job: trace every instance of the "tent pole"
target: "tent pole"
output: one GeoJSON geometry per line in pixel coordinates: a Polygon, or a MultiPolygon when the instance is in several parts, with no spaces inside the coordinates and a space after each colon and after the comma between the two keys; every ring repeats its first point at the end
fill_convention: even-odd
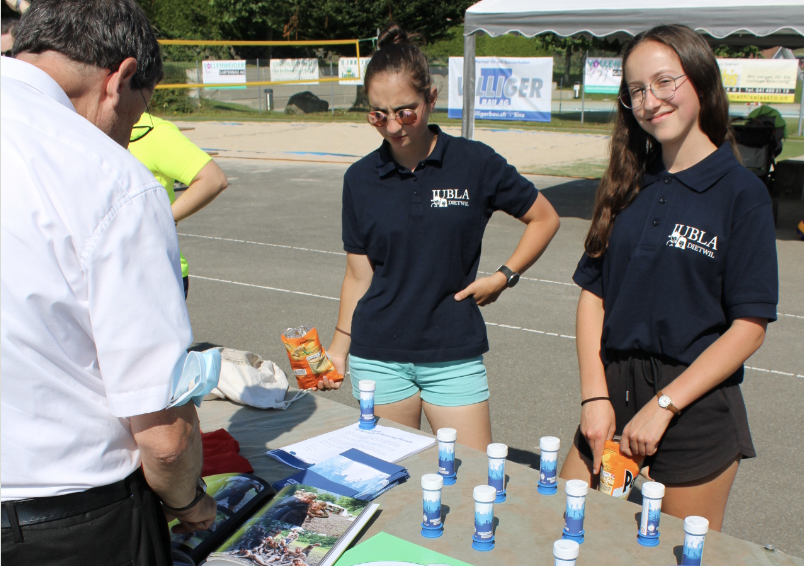
{"type": "Polygon", "coordinates": [[[584,122],[585,100],[585,74],[586,64],[588,57],[588,49],[585,53],[582,64],[582,90],[581,88],[582,96],[581,124],[585,123],[584,122]]]}
{"type": "Polygon", "coordinates": [[[467,139],[473,139],[474,130],[475,82],[476,65],[475,64],[475,34],[464,36],[463,83],[464,81],[463,96],[462,119],[462,129],[461,136],[467,139]]]}

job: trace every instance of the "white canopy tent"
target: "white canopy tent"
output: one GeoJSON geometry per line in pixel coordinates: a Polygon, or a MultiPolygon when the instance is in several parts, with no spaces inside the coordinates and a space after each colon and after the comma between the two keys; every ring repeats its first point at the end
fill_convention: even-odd
{"type": "MultiPolygon", "coordinates": [[[[604,3],[599,0],[483,0],[466,10],[464,29],[464,92],[475,93],[475,36],[482,32],[494,37],[510,33],[531,37],[545,33],[553,33],[562,37],[581,36],[626,40],[640,32],[661,24],[683,23],[701,33],[710,44],[777,46],[793,48],[804,47],[804,0],[650,0],[608,0],[604,3]]],[[[462,136],[472,139],[474,127],[474,97],[464,95],[462,136]]]]}

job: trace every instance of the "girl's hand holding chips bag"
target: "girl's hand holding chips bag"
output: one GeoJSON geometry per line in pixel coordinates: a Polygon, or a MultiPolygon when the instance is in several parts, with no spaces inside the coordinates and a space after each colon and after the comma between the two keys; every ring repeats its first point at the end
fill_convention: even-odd
{"type": "Polygon", "coordinates": [[[281,339],[287,350],[291,368],[296,378],[299,389],[316,389],[319,382],[326,378],[331,382],[339,382],[343,381],[343,376],[338,374],[332,362],[327,356],[326,352],[321,343],[315,328],[302,326],[297,328],[290,328],[283,332],[281,339]]]}

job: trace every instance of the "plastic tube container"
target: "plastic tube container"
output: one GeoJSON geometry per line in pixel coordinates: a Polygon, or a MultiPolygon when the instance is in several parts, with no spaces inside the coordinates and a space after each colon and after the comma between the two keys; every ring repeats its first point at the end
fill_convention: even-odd
{"type": "Polygon", "coordinates": [[[488,459],[488,484],[496,489],[497,496],[494,503],[503,503],[506,499],[505,470],[505,461],[508,454],[508,449],[507,445],[500,443],[488,444],[487,451],[488,459]]]}
{"type": "Polygon", "coordinates": [[[555,566],[575,566],[579,553],[579,544],[573,540],[561,539],[554,542],[553,548],[553,552],[555,560],[555,566]]]}
{"type": "Polygon", "coordinates": [[[473,496],[475,504],[474,533],[472,539],[472,546],[475,550],[482,551],[491,551],[494,547],[493,514],[493,508],[497,493],[496,489],[488,485],[474,487],[473,496]]]}
{"type": "Polygon", "coordinates": [[[640,525],[637,537],[640,545],[652,547],[658,545],[660,536],[659,529],[662,499],[665,492],[665,486],[657,482],[645,482],[642,486],[642,492],[643,498],[640,525]]]}
{"type": "Polygon", "coordinates": [[[589,489],[588,483],[582,480],[568,480],[565,485],[565,489],[567,497],[565,517],[565,524],[562,537],[576,542],[581,545],[584,540],[584,528],[583,528],[585,508],[585,499],[589,489]]]}
{"type": "Polygon", "coordinates": [[[360,400],[360,413],[359,428],[366,430],[374,429],[376,425],[376,419],[374,413],[374,395],[376,387],[376,382],[372,380],[362,380],[359,382],[360,400]]]}
{"type": "Polygon", "coordinates": [[[455,456],[455,444],[457,437],[457,430],[450,428],[443,428],[437,430],[438,450],[438,455],[439,459],[438,468],[438,474],[442,476],[444,480],[444,485],[452,485],[456,483],[455,456]]]}
{"type": "Polygon", "coordinates": [[[702,556],[704,545],[704,540],[709,528],[709,523],[706,518],[695,516],[686,517],[684,523],[685,538],[682,553],[681,566],[700,566],[702,563],[702,556]]]}
{"type": "Polygon", "coordinates": [[[442,476],[435,474],[424,474],[421,479],[421,484],[423,491],[423,516],[421,534],[427,538],[437,538],[443,535],[443,524],[441,518],[441,497],[443,485],[444,485],[442,476]]]}
{"type": "Polygon", "coordinates": [[[557,492],[556,479],[558,452],[560,448],[560,441],[557,437],[547,436],[540,439],[539,445],[541,453],[540,460],[540,477],[537,489],[539,493],[547,495],[552,495],[557,492]]]}

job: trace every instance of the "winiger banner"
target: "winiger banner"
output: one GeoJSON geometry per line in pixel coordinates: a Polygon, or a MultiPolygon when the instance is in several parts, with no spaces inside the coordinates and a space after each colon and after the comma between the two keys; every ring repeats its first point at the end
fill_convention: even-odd
{"type": "Polygon", "coordinates": [[[358,85],[363,86],[366,68],[371,58],[367,57],[360,59],[360,72],[358,72],[357,57],[340,57],[338,64],[338,68],[339,84],[344,85],[358,85]]]}
{"type": "MultiPolygon", "coordinates": [[[[551,99],[553,58],[516,58],[476,57],[475,92],[475,119],[549,122],[551,118],[551,99]]],[[[449,79],[448,118],[462,118],[464,88],[463,75],[463,57],[449,57],[449,79]]]]}
{"type": "Polygon", "coordinates": [[[795,94],[798,60],[794,59],[717,59],[721,72],[723,84],[728,94],[729,100],[735,102],[764,102],[793,103],[795,94]]]}
{"type": "Polygon", "coordinates": [[[588,57],[586,61],[585,67],[584,88],[586,93],[593,93],[618,94],[622,78],[622,58],[588,57]]]}
{"type": "MultiPolygon", "coordinates": [[[[210,60],[205,60],[202,64],[202,80],[204,84],[219,84],[223,83],[237,85],[246,83],[246,60],[230,60],[226,61],[210,60]]],[[[223,88],[245,88],[245,86],[240,87],[236,86],[232,87],[220,87],[223,88]]]]}
{"type": "Polygon", "coordinates": [[[314,82],[296,83],[299,84],[318,84],[319,74],[319,67],[317,58],[309,58],[305,59],[270,59],[270,69],[271,81],[294,81],[309,80],[314,82]]]}

